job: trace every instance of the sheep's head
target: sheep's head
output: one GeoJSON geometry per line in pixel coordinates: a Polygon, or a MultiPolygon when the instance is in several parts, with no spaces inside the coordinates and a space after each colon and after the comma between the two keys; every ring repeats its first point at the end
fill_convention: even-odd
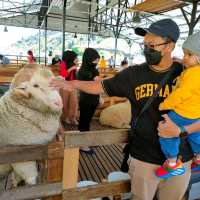
{"type": "Polygon", "coordinates": [[[53,76],[52,72],[46,68],[44,67],[39,67],[36,65],[27,65],[17,73],[13,80],[11,84],[10,90],[12,98],[19,103],[24,105],[32,109],[37,110],[41,112],[61,112],[62,108],[62,100],[59,94],[59,92],[49,87],[49,81],[53,76]]]}

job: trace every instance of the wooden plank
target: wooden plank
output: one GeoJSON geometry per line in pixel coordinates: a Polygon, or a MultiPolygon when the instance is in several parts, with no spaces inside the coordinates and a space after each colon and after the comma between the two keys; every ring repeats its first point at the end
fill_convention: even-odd
{"type": "Polygon", "coordinates": [[[116,147],[116,145],[112,145],[111,151],[112,151],[115,156],[119,161],[120,163],[122,161],[123,157],[123,150],[119,151],[116,147]]]}
{"type": "Polygon", "coordinates": [[[112,166],[113,166],[112,169],[119,169],[119,167],[113,159],[113,156],[112,156],[105,151],[105,147],[101,147],[101,150],[105,157],[106,157],[106,161],[107,159],[112,166]]]}
{"type": "Polygon", "coordinates": [[[78,173],[79,155],[79,148],[72,148],[70,149],[65,149],[64,152],[63,169],[63,189],[66,189],[76,187],[78,179],[78,173]]]}
{"type": "Polygon", "coordinates": [[[80,152],[79,165],[79,181],[83,180],[87,180],[87,177],[83,166],[82,165],[81,161],[82,157],[81,153],[80,152]]]}
{"type": "Polygon", "coordinates": [[[80,134],[80,132],[68,133],[67,131],[65,134],[65,147],[79,147],[90,146],[105,145],[122,143],[126,142],[128,136],[127,129],[117,129],[113,130],[109,130],[93,131],[84,132],[84,134],[80,134]]]}
{"type": "Polygon", "coordinates": [[[105,178],[105,177],[101,170],[102,164],[101,163],[99,164],[94,161],[96,161],[95,157],[96,159],[95,155],[96,153],[92,155],[93,156],[87,155],[87,156],[93,168],[95,174],[96,172],[98,179],[94,181],[98,182],[102,182],[105,178]]]}
{"type": "Polygon", "coordinates": [[[29,161],[36,160],[42,160],[48,158],[48,146],[46,145],[29,145],[27,146],[14,146],[4,147],[0,148],[0,164],[3,164],[17,162],[29,161]]]}
{"type": "Polygon", "coordinates": [[[98,182],[100,182],[100,179],[98,175],[98,171],[95,170],[96,166],[93,165],[89,158],[90,157],[92,157],[92,155],[86,155],[86,154],[82,156],[88,168],[88,170],[90,173],[92,177],[91,181],[92,180],[98,182]]]}
{"type": "MultiPolygon", "coordinates": [[[[59,182],[62,181],[63,171],[63,166],[64,148],[64,142],[60,142],[56,141],[57,142],[53,142],[48,145],[48,152],[47,169],[46,168],[47,174],[46,181],[49,183],[55,182],[59,182]],[[58,159],[55,159],[56,158],[58,159]]],[[[49,197],[44,200],[60,200],[62,199],[62,195],[56,195],[58,196],[49,197]]]]}
{"type": "Polygon", "coordinates": [[[80,188],[69,189],[64,191],[63,192],[63,200],[87,200],[93,198],[104,197],[108,196],[117,195],[122,194],[120,193],[130,192],[130,182],[128,181],[117,181],[119,182],[105,183],[101,183],[97,185],[80,188]]]}
{"type": "Polygon", "coordinates": [[[0,164],[4,164],[8,163],[19,162],[27,161],[36,160],[50,159],[63,158],[64,143],[62,142],[57,142],[47,145],[27,145],[13,146],[1,147],[0,150],[0,164]]]}
{"type": "Polygon", "coordinates": [[[109,156],[110,154],[110,158],[111,157],[113,162],[116,163],[117,167],[119,168],[121,164],[121,160],[119,159],[118,158],[118,153],[117,155],[115,151],[114,153],[112,146],[107,145],[107,146],[104,147],[104,150],[109,156]]]}
{"type": "Polygon", "coordinates": [[[26,186],[14,189],[1,193],[0,194],[0,199],[3,200],[26,200],[39,198],[52,196],[57,195],[62,193],[62,183],[51,183],[49,184],[44,184],[32,186],[26,186]]]}
{"type": "Polygon", "coordinates": [[[85,175],[86,178],[83,180],[93,180],[92,175],[91,177],[90,168],[89,170],[83,158],[83,156],[80,156],[80,163],[83,169],[83,171],[85,175]]]}
{"type": "Polygon", "coordinates": [[[64,142],[62,141],[60,142],[53,142],[48,145],[48,159],[63,158],[64,156],[64,142]]]}
{"type": "Polygon", "coordinates": [[[97,147],[98,154],[97,155],[97,156],[101,163],[104,167],[106,171],[107,175],[108,174],[112,171],[113,167],[109,161],[108,161],[106,156],[105,158],[105,156],[101,150],[101,147],[97,147]]]}
{"type": "Polygon", "coordinates": [[[11,83],[13,78],[14,77],[2,77],[1,75],[0,79],[0,83],[11,83]]]}
{"type": "MultiPolygon", "coordinates": [[[[62,181],[63,169],[63,159],[56,159],[52,160],[52,159],[47,161],[47,174],[46,181],[49,183],[56,182],[60,182],[62,181]]],[[[46,198],[45,200],[62,200],[62,195],[57,195],[55,196],[46,198]]]]}
{"type": "Polygon", "coordinates": [[[183,2],[175,0],[147,0],[141,3],[137,4],[130,8],[130,11],[140,11],[154,13],[160,13],[175,9],[175,8],[179,8],[184,6],[187,5],[183,2]]]}
{"type": "MultiPolygon", "coordinates": [[[[97,152],[93,155],[93,159],[97,166],[98,166],[99,172],[101,175],[102,173],[102,177],[104,180],[107,176],[107,171],[106,170],[99,159],[97,155],[98,154],[97,150],[94,151],[97,152]]],[[[103,181],[101,178],[101,183],[103,181]]]]}

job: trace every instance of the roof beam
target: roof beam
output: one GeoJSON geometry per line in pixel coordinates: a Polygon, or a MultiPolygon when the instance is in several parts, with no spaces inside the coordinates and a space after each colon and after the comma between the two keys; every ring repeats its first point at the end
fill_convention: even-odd
{"type": "Polygon", "coordinates": [[[51,0],[42,0],[42,2],[40,10],[38,14],[38,27],[41,27],[43,25],[45,18],[46,15],[48,10],[49,5],[51,2],[51,0]]]}

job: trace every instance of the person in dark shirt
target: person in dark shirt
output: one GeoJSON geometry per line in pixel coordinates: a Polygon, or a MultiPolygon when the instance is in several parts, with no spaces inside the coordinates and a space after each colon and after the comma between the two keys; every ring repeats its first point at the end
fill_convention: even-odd
{"type": "MultiPolygon", "coordinates": [[[[185,139],[181,139],[180,152],[184,165],[186,169],[186,173],[180,176],[175,176],[164,181],[155,176],[155,170],[165,161],[165,157],[161,150],[159,142],[159,138],[158,134],[163,137],[178,137],[181,133],[179,128],[165,115],[159,111],[159,105],[171,92],[177,78],[183,70],[183,66],[179,63],[173,62],[172,53],[180,33],[179,28],[173,20],[169,19],[165,19],[152,23],[148,29],[138,28],[134,29],[136,34],[144,37],[144,42],[141,46],[145,56],[146,62],[139,65],[131,66],[123,70],[111,79],[106,79],[100,82],[88,81],[90,82],[75,81],[69,82],[54,80],[50,82],[50,86],[57,88],[61,87],[67,89],[76,88],[92,94],[106,93],[110,96],[116,96],[128,98],[131,104],[132,114],[132,118],[131,129],[135,131],[132,134],[131,141],[129,141],[130,148],[129,171],[131,179],[131,190],[133,194],[132,200],[152,200],[156,194],[158,200],[181,200],[184,195],[188,185],[191,173],[190,165],[193,154],[188,143],[185,139]],[[148,108],[138,119],[135,128],[135,120],[141,111],[146,102],[153,94],[160,83],[169,72],[173,72],[159,91],[157,96],[148,108]],[[163,115],[165,120],[161,116],[163,115]]],[[[200,130],[200,121],[191,125],[185,126],[185,130],[187,130],[188,134],[200,130]]]]}
{"type": "MultiPolygon", "coordinates": [[[[90,125],[92,118],[99,103],[99,95],[90,94],[80,91],[79,102],[80,115],[78,128],[80,132],[89,131],[90,129],[90,125]]],[[[99,61],[100,57],[98,53],[95,49],[91,48],[86,48],[83,54],[82,63],[80,69],[78,73],[78,79],[82,81],[92,81],[98,79],[99,73],[96,67],[99,61]]],[[[91,154],[94,153],[93,149],[88,147],[80,148],[83,152],[91,154]]]]}

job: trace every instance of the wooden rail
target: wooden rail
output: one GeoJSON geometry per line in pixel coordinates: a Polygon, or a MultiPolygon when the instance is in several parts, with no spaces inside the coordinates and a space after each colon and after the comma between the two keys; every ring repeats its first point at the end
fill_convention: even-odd
{"type": "Polygon", "coordinates": [[[115,130],[110,130],[92,131],[84,132],[84,135],[78,131],[76,131],[68,132],[65,136],[65,148],[91,146],[99,146],[112,144],[116,144],[123,143],[127,142],[127,129],[113,129],[115,130]]]}
{"type": "Polygon", "coordinates": [[[4,164],[16,162],[22,162],[26,161],[52,159],[63,158],[63,154],[64,146],[63,142],[58,142],[48,145],[37,145],[17,146],[12,146],[4,147],[0,148],[0,164],[4,164]]]}

